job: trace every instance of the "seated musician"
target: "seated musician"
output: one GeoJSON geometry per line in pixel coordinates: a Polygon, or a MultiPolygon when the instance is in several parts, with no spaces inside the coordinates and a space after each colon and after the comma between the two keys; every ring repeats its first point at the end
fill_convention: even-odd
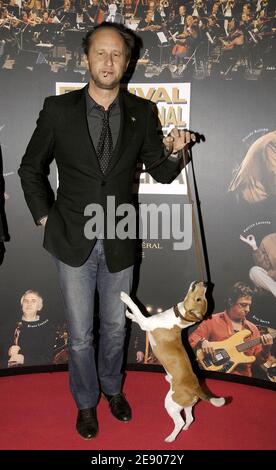
{"type": "Polygon", "coordinates": [[[214,41],[223,35],[223,31],[222,27],[217,20],[216,17],[211,15],[208,19],[208,31],[213,41],[214,41]]]}
{"type": "Polygon", "coordinates": [[[146,31],[152,31],[156,30],[161,29],[161,26],[156,24],[155,23],[153,17],[153,12],[150,10],[148,10],[146,14],[146,15],[145,19],[140,21],[138,30],[136,30],[141,32],[146,31]]]}
{"type": "Polygon", "coordinates": [[[124,22],[124,18],[122,14],[120,13],[119,13],[117,5],[115,3],[111,3],[108,7],[108,11],[105,13],[104,14],[104,21],[112,23],[116,23],[123,24],[124,22]]]}
{"type": "Polygon", "coordinates": [[[156,25],[161,25],[162,23],[162,18],[157,8],[157,4],[156,4],[155,0],[149,0],[148,5],[148,12],[149,10],[152,14],[152,20],[155,24],[156,25]]]}
{"type": "Polygon", "coordinates": [[[8,4],[7,9],[10,15],[12,15],[18,18],[19,18],[19,7],[15,2],[15,0],[9,0],[8,4]]]}
{"type": "Polygon", "coordinates": [[[131,18],[134,16],[134,12],[135,4],[133,0],[126,0],[123,2],[123,6],[122,13],[125,19],[126,18],[131,18]]]}
{"type": "Polygon", "coordinates": [[[215,18],[220,19],[224,17],[224,14],[222,8],[222,3],[219,1],[215,1],[212,6],[211,13],[211,15],[217,17],[215,18]]]}
{"type": "Polygon", "coordinates": [[[42,23],[45,24],[49,24],[53,22],[53,18],[49,16],[49,15],[48,11],[43,11],[42,16],[42,23]]]}
{"type": "Polygon", "coordinates": [[[244,43],[244,34],[242,29],[236,24],[236,20],[233,18],[232,19],[228,24],[228,35],[227,39],[221,39],[221,40],[223,44],[223,49],[226,50],[240,48],[244,43]]]}
{"type": "Polygon", "coordinates": [[[87,6],[84,10],[84,19],[87,24],[87,20],[89,20],[88,23],[90,27],[94,24],[96,25],[102,23],[104,20],[104,12],[103,7],[104,9],[104,3],[102,7],[101,6],[103,2],[101,2],[98,0],[89,0],[87,6]]]}
{"type": "Polygon", "coordinates": [[[76,27],[76,21],[77,17],[76,12],[75,12],[70,0],[64,0],[64,3],[62,8],[57,12],[57,16],[61,23],[62,23],[67,26],[67,27],[72,28],[76,27]]]}
{"type": "Polygon", "coordinates": [[[251,10],[251,5],[248,3],[247,3],[243,5],[241,16],[242,24],[247,25],[252,21],[253,16],[251,10]]]}
{"type": "Polygon", "coordinates": [[[234,18],[228,23],[229,30],[227,38],[219,38],[222,44],[223,44],[222,51],[221,65],[222,67],[221,73],[224,74],[229,73],[237,63],[241,56],[243,51],[242,46],[244,45],[245,41],[244,33],[242,27],[238,26],[234,18]]]}
{"type": "Polygon", "coordinates": [[[192,7],[191,5],[191,13],[193,17],[205,17],[207,12],[207,10],[206,6],[202,0],[195,0],[193,3],[192,7]]]}
{"type": "Polygon", "coordinates": [[[37,17],[40,17],[42,14],[42,1],[40,0],[31,0],[28,2],[28,6],[31,11],[36,13],[37,17]]]}
{"type": "Polygon", "coordinates": [[[186,40],[191,34],[191,28],[193,24],[194,20],[194,19],[191,15],[187,15],[185,19],[184,25],[180,25],[182,30],[180,33],[177,31],[172,35],[171,33],[171,39],[174,43],[172,50],[172,55],[176,60],[176,64],[179,65],[179,64],[183,65],[183,61],[182,59],[186,56],[187,52],[187,45],[186,40]]]}
{"type": "Polygon", "coordinates": [[[184,25],[185,25],[187,16],[186,11],[186,6],[184,5],[180,5],[182,6],[179,6],[178,14],[174,16],[173,17],[173,18],[169,20],[168,25],[168,29],[175,34],[175,33],[183,31],[184,25]]]}
{"type": "Polygon", "coordinates": [[[158,45],[159,41],[156,32],[162,28],[161,25],[155,23],[153,19],[153,11],[148,9],[145,19],[139,22],[139,28],[135,31],[142,33],[141,35],[143,43],[144,48],[141,52],[141,57],[147,50],[149,60],[155,63],[159,63],[159,50],[158,45]]]}
{"type": "Polygon", "coordinates": [[[28,1],[26,0],[22,0],[21,5],[21,14],[22,12],[22,11],[26,11],[26,12],[30,11],[30,9],[28,5],[28,1]]]}
{"type": "Polygon", "coordinates": [[[32,26],[36,26],[36,25],[41,23],[42,22],[42,18],[39,17],[37,11],[32,10],[29,12],[28,19],[28,24],[32,26]]]}
{"type": "Polygon", "coordinates": [[[72,11],[72,7],[71,2],[70,0],[64,0],[63,8],[63,12],[68,12],[72,11]]]}
{"type": "Polygon", "coordinates": [[[22,10],[20,15],[20,19],[23,23],[28,24],[28,14],[27,12],[22,10]]]}
{"type": "MultiPolygon", "coordinates": [[[[201,349],[204,356],[214,356],[214,346],[213,342],[222,342],[232,337],[237,333],[243,330],[248,330],[250,334],[244,341],[248,341],[259,338],[260,342],[244,351],[245,355],[250,356],[255,356],[257,364],[263,364],[269,358],[271,346],[273,342],[272,336],[269,334],[261,335],[259,330],[256,325],[246,319],[250,311],[252,303],[253,292],[250,287],[238,281],[230,290],[226,303],[226,309],[222,312],[214,314],[210,318],[203,320],[195,330],[189,335],[189,342],[194,350],[201,349]]],[[[248,363],[240,362],[231,373],[244,376],[252,377],[252,366],[253,362],[248,363]]]]}
{"type": "Polygon", "coordinates": [[[10,21],[11,18],[7,9],[8,8],[3,8],[1,12],[0,13],[1,14],[0,21],[0,25],[3,26],[6,24],[8,25],[10,21]]]}
{"type": "Polygon", "coordinates": [[[148,9],[148,4],[147,0],[135,0],[134,3],[135,3],[133,13],[133,17],[139,19],[140,19],[144,18],[148,9]]]}
{"type": "Polygon", "coordinates": [[[191,28],[194,23],[194,18],[190,15],[189,14],[186,18],[185,25],[184,23],[183,31],[176,37],[181,38],[187,38],[191,33],[191,28]]]}
{"type": "MultiPolygon", "coordinates": [[[[201,41],[201,39],[198,26],[193,24],[189,30],[190,32],[180,34],[176,36],[175,43],[176,43],[172,50],[172,55],[179,59],[185,57],[190,58],[201,41]]],[[[181,59],[177,62],[181,64],[181,59]]]]}
{"type": "Polygon", "coordinates": [[[73,7],[72,9],[71,1],[69,0],[64,0],[63,5],[62,7],[58,9],[57,14],[58,18],[60,19],[62,18],[71,12],[73,12],[73,7]]]}

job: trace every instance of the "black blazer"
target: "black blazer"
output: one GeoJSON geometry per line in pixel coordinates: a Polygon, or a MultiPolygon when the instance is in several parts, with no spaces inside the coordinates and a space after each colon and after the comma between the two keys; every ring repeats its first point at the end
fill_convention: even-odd
{"type": "MultiPolygon", "coordinates": [[[[115,209],[122,203],[133,203],[132,187],[137,163],[139,159],[148,167],[163,156],[163,146],[158,134],[155,115],[150,101],[139,98],[125,91],[120,92],[121,123],[118,140],[106,175],[101,172],[93,144],[89,132],[86,114],[85,88],[59,96],[54,96],[46,98],[38,119],[36,128],[29,143],[21,164],[19,172],[26,201],[36,224],[43,216],[48,215],[44,238],[44,247],[58,259],[71,266],[81,266],[88,257],[96,240],[88,240],[84,234],[84,225],[89,219],[84,213],[85,206],[92,203],[100,204],[106,210],[106,196],[115,196],[115,209]],[[56,200],[48,179],[50,163],[55,159],[58,168],[59,182],[56,200]]],[[[115,239],[104,239],[104,245],[108,268],[113,272],[119,271],[133,264],[135,260],[136,244],[134,239],[115,239]]],[[[179,161],[166,160],[159,166],[148,171],[158,182],[169,183],[179,174],[181,165],[179,161]]]]}

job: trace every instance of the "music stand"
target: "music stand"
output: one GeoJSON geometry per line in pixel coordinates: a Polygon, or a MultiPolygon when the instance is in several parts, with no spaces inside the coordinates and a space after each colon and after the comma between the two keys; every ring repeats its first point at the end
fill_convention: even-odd
{"type": "Polygon", "coordinates": [[[36,63],[42,64],[47,63],[52,64],[53,60],[53,51],[54,45],[50,43],[41,43],[43,42],[36,44],[36,48],[39,53],[37,59],[36,63]],[[46,58],[47,55],[48,61],[46,58]]]}
{"type": "Polygon", "coordinates": [[[157,34],[160,44],[158,44],[158,46],[160,50],[160,66],[162,65],[163,57],[163,48],[167,47],[169,44],[169,42],[164,32],[160,31],[155,33],[157,34]]]}
{"type": "Polygon", "coordinates": [[[72,12],[64,12],[64,14],[63,19],[59,20],[62,21],[64,24],[69,23],[70,27],[72,28],[76,27],[76,20],[77,18],[76,13],[72,12]],[[64,21],[61,20],[65,19],[64,20],[64,21]]]}
{"type": "Polygon", "coordinates": [[[31,28],[29,24],[27,22],[27,24],[23,26],[20,30],[20,45],[19,50],[23,50],[23,36],[25,32],[29,32],[31,31],[30,28],[31,28]]]}

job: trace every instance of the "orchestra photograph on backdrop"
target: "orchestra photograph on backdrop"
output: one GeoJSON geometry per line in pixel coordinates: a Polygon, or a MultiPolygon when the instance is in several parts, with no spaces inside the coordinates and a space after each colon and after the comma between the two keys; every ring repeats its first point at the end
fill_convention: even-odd
{"type": "Polygon", "coordinates": [[[86,67],[81,47],[82,39],[87,31],[104,21],[122,23],[140,36],[144,45],[135,71],[140,78],[156,78],[164,71],[173,79],[189,80],[194,79],[219,78],[230,80],[237,77],[254,80],[275,74],[276,66],[275,44],[276,22],[276,5],[274,0],[37,0],[0,0],[0,68],[7,71],[27,69],[32,72],[38,64],[46,64],[50,73],[69,71],[76,72],[85,76],[86,67]]]}

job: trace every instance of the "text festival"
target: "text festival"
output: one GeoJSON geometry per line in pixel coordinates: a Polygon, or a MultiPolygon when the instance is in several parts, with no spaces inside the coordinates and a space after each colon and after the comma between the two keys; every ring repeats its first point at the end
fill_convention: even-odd
{"type": "Polygon", "coordinates": [[[182,106],[187,104],[186,98],[180,96],[180,89],[177,87],[173,87],[170,91],[162,86],[157,88],[151,87],[145,92],[142,87],[135,87],[129,86],[129,92],[140,97],[148,99],[159,105],[158,107],[159,117],[162,127],[166,128],[171,126],[182,127],[186,127],[187,124],[185,120],[183,120],[183,108],[182,106]],[[170,106],[160,106],[160,103],[163,103],[170,106]]]}

